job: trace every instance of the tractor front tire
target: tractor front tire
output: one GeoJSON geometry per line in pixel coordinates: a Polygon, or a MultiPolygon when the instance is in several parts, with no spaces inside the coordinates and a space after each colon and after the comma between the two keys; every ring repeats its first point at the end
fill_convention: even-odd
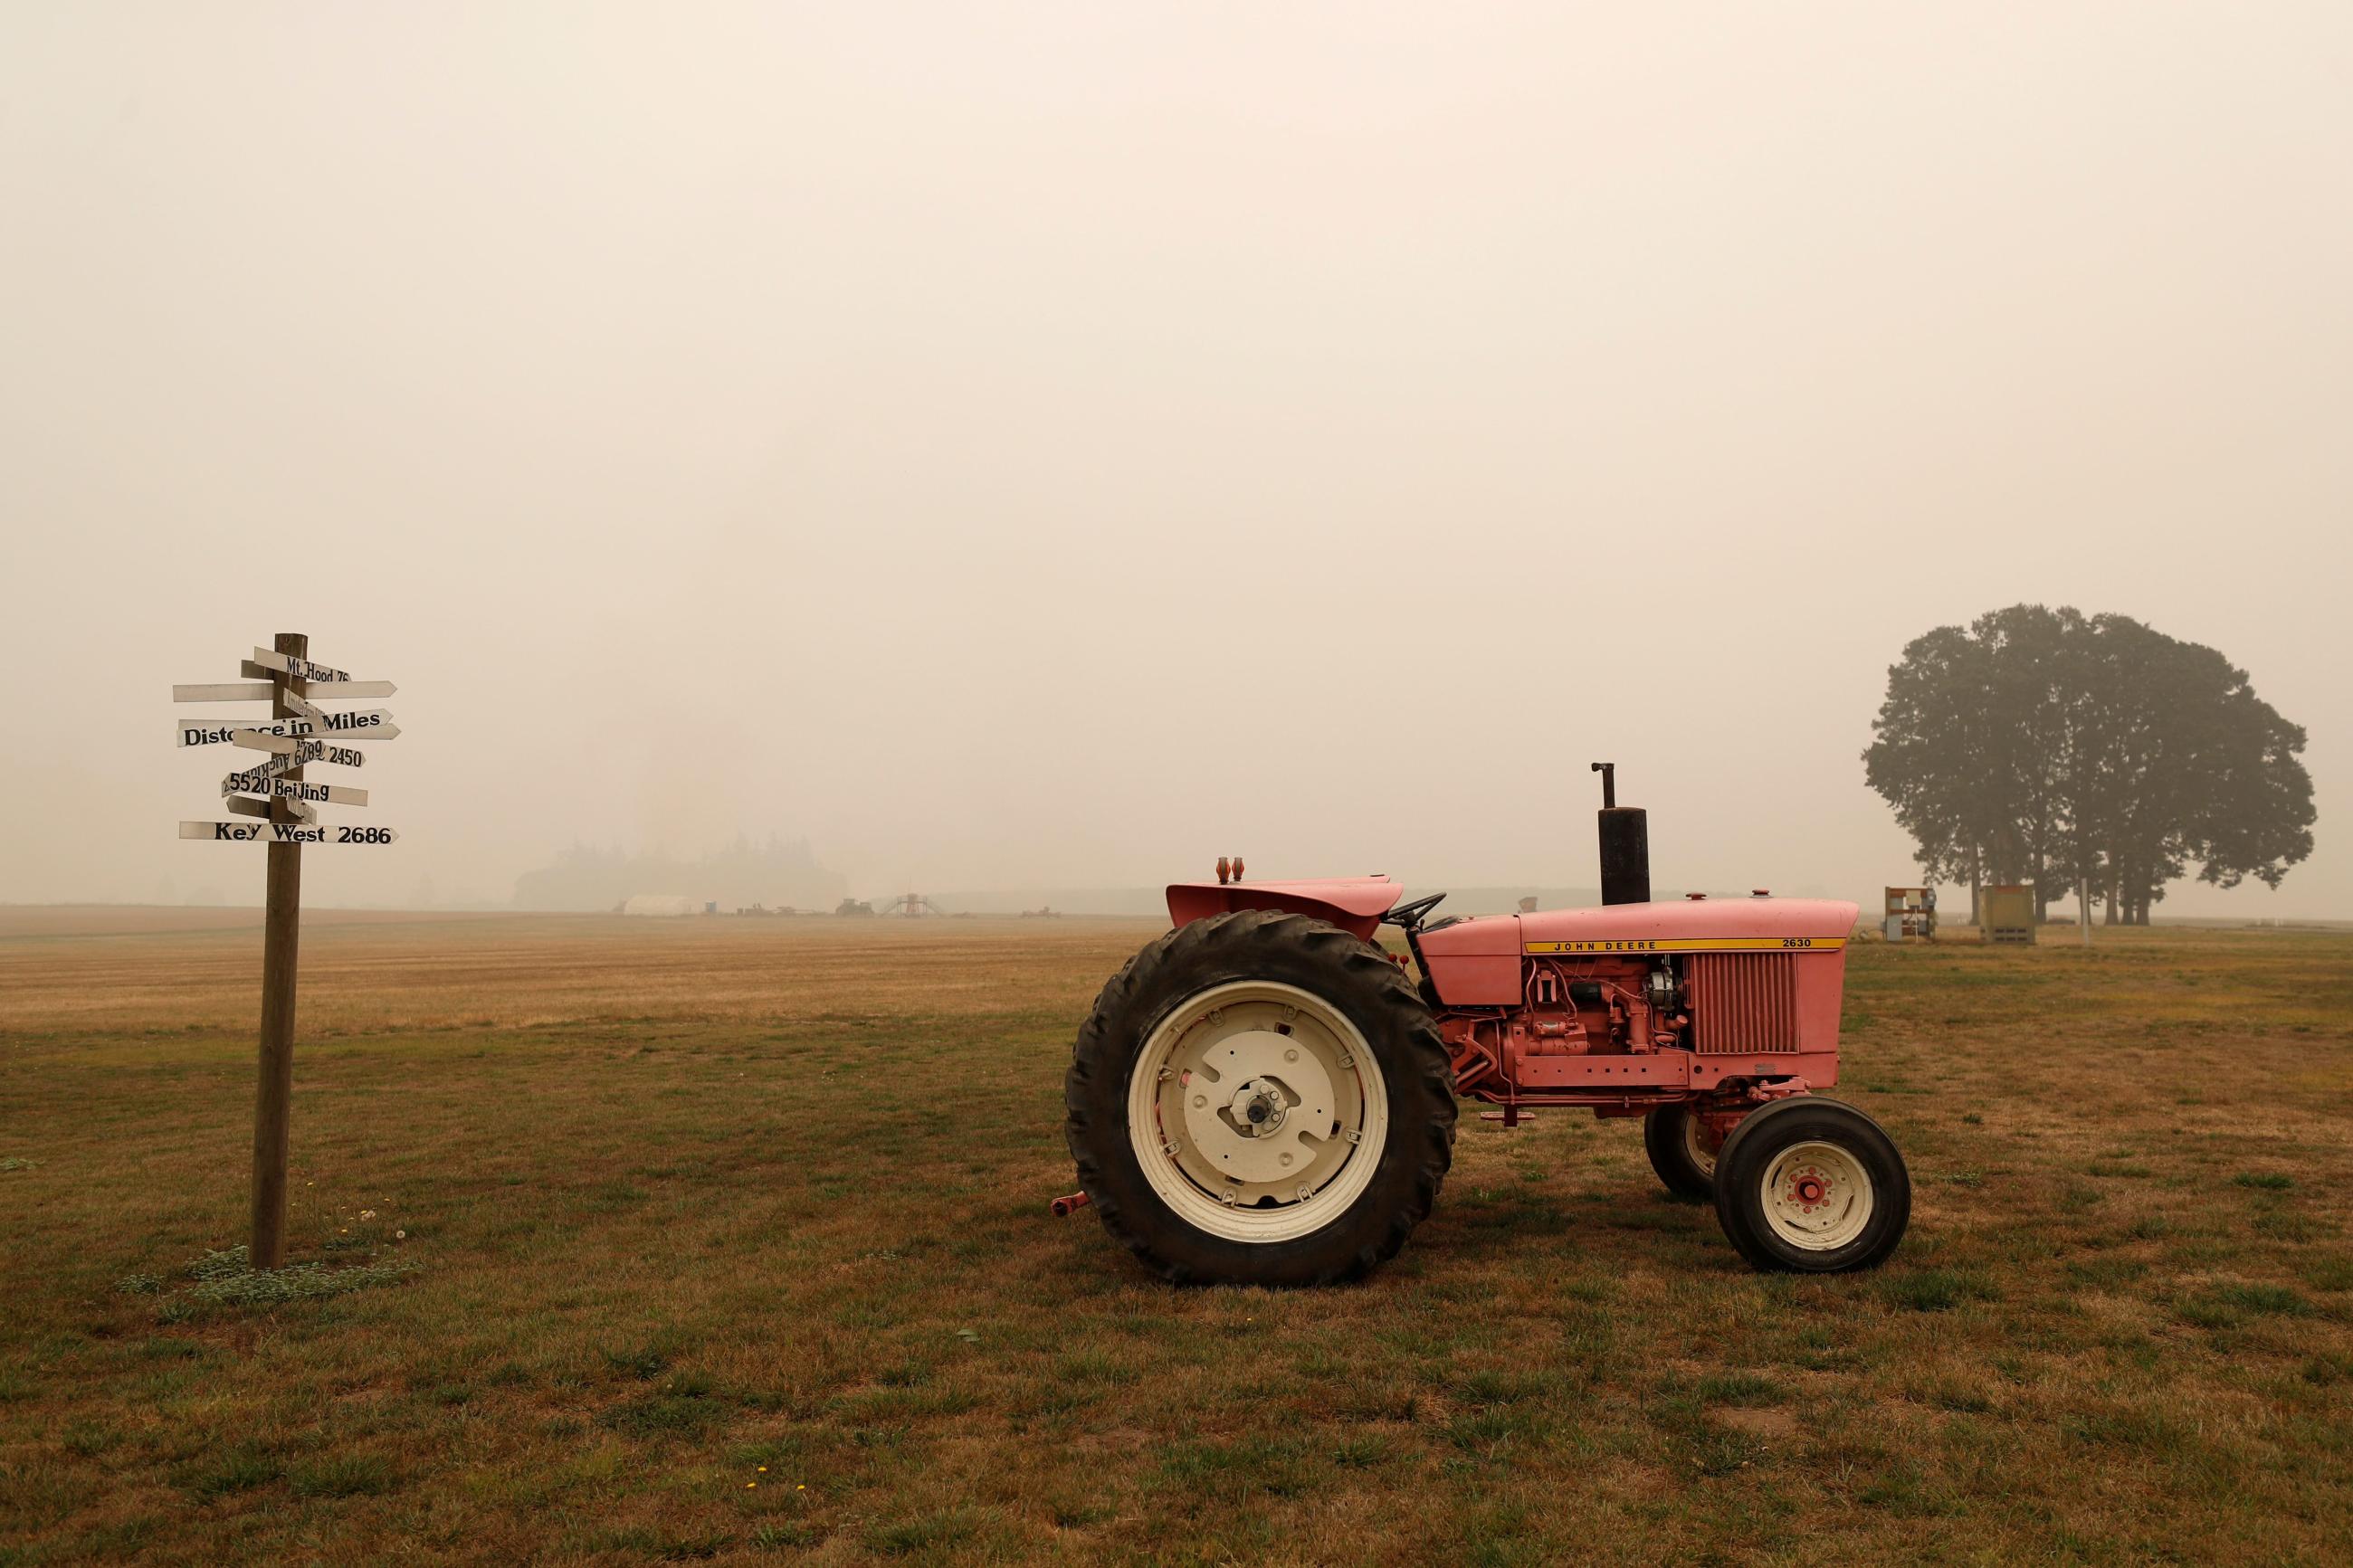
{"type": "Polygon", "coordinates": [[[1456,1116],[1450,1058],[1421,996],[1381,949],[1326,922],[1303,914],[1250,910],[1191,921],[1148,945],[1103,987],[1078,1037],[1066,1082],[1067,1139],[1082,1185],[1106,1230],[1169,1282],[1311,1287],[1357,1278],[1396,1254],[1431,1207],[1451,1162],[1456,1116]]]}
{"type": "Polygon", "coordinates": [[[1686,1103],[1662,1107],[1647,1113],[1644,1119],[1644,1140],[1651,1164],[1669,1191],[1680,1196],[1704,1200],[1713,1196],[1717,1155],[1706,1147],[1706,1133],[1694,1106],[1686,1103]]]}
{"type": "Polygon", "coordinates": [[[1846,1272],[1876,1267],[1895,1250],[1908,1224],[1911,1197],[1907,1168],[1891,1139],[1869,1115],[1844,1102],[1799,1096],[1773,1102],[1742,1119],[1719,1150],[1715,1173],[1715,1203],[1723,1231],[1744,1258],[1759,1269],[1802,1273],[1846,1272]]]}

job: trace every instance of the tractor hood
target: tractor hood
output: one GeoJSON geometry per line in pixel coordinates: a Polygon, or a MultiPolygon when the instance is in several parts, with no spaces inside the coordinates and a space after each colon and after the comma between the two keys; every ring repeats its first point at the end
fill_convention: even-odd
{"type": "Polygon", "coordinates": [[[1468,919],[1424,931],[1419,940],[1429,955],[1518,956],[1596,952],[1679,952],[1840,949],[1854,926],[1859,906],[1844,901],[1785,899],[1733,899],[1641,903],[1468,919]]]}
{"type": "MultiPolygon", "coordinates": [[[[1840,949],[1854,927],[1860,907],[1848,901],[1752,898],[1640,903],[1458,920],[1422,931],[1419,943],[1429,955],[1496,956],[1583,952],[1639,951],[1678,952],[1840,949]]],[[[1178,925],[1231,910],[1269,909],[1314,915],[1368,940],[1404,889],[1390,878],[1377,877],[1289,881],[1176,883],[1166,889],[1172,922],[1178,925]]]]}
{"type": "Polygon", "coordinates": [[[1441,998],[1454,1005],[1509,1005],[1521,998],[1524,963],[1529,959],[1586,954],[1813,952],[1840,955],[1859,911],[1855,903],[1810,900],[1732,899],[1720,900],[1635,903],[1463,920],[1423,931],[1418,938],[1425,966],[1441,998]]]}
{"type": "Polygon", "coordinates": [[[1817,900],[1755,898],[1627,904],[1568,910],[1545,911],[1516,917],[1525,952],[1588,951],[1586,943],[1607,944],[1593,951],[1729,951],[1841,946],[1855,926],[1860,906],[1850,902],[1817,900]]]}

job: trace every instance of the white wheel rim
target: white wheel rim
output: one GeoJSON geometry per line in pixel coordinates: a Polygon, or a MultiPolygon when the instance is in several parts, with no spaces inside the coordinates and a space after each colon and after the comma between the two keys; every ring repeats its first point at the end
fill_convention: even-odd
{"type": "Polygon", "coordinates": [[[1862,1234],[1874,1211],[1875,1196],[1869,1173],[1851,1152],[1827,1142],[1810,1141],[1791,1145],[1772,1158],[1760,1182],[1763,1214],[1777,1236],[1798,1248],[1824,1252],[1850,1244],[1862,1234]]]}
{"type": "Polygon", "coordinates": [[[1699,1115],[1695,1113],[1685,1113],[1683,1119],[1683,1139],[1687,1156],[1695,1169],[1712,1178],[1715,1171],[1716,1154],[1706,1146],[1704,1127],[1699,1115]]]}
{"type": "Polygon", "coordinates": [[[1389,1111],[1380,1068],[1359,1030],[1338,1010],[1304,989],[1271,981],[1242,981],[1215,986],[1186,1000],[1155,1027],[1136,1058],[1127,1098],[1131,1144],[1145,1178],[1169,1207],[1193,1226],[1224,1238],[1254,1243],[1282,1242],[1314,1232],[1344,1214],[1370,1184],[1385,1142],[1389,1111]]]}

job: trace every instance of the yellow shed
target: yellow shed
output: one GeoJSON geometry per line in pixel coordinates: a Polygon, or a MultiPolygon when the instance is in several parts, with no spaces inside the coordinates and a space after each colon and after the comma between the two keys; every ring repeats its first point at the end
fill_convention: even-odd
{"type": "Polygon", "coordinates": [[[1986,942],[2032,944],[2036,939],[2036,913],[2034,890],[2031,885],[1999,885],[1984,888],[1981,892],[1981,917],[1986,942]]]}

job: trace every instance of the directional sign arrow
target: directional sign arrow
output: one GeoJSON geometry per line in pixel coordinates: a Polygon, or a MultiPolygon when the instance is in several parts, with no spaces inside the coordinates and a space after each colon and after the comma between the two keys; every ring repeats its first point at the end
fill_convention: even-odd
{"type": "Polygon", "coordinates": [[[306,681],[348,681],[353,679],[348,672],[304,658],[281,654],[256,647],[251,662],[268,669],[306,681]]]}
{"type": "MultiPolygon", "coordinates": [[[[248,680],[230,683],[174,684],[172,698],[176,702],[270,700],[278,688],[269,680],[248,680]]],[[[313,700],[343,699],[384,699],[395,695],[397,689],[392,681],[339,681],[319,680],[303,682],[301,695],[313,700]]],[[[258,667],[252,667],[257,673],[268,673],[258,667]]]]}
{"type": "Polygon", "coordinates": [[[271,752],[277,754],[246,771],[260,771],[275,775],[311,763],[322,762],[335,765],[356,768],[364,765],[365,754],[355,749],[313,740],[293,740],[250,730],[239,730],[231,739],[242,748],[271,752]]]}
{"type": "Polygon", "coordinates": [[[364,709],[324,712],[319,720],[306,720],[297,717],[282,721],[289,723],[306,723],[308,728],[292,731],[300,735],[312,735],[324,739],[347,736],[353,738],[390,739],[399,732],[389,710],[382,709],[364,709]]]}
{"type": "MultiPolygon", "coordinates": [[[[272,807],[269,802],[232,795],[224,802],[226,808],[235,815],[269,819],[272,814],[272,807]]],[[[301,800],[290,800],[288,804],[295,818],[301,823],[315,824],[318,820],[315,808],[301,800]]]]}
{"type": "MultiPolygon", "coordinates": [[[[175,738],[182,747],[229,742],[251,744],[238,737],[249,735],[290,739],[311,738],[391,739],[400,732],[388,710],[369,709],[324,712],[316,720],[299,716],[266,721],[214,721],[191,720],[174,721],[175,738]]],[[[260,744],[253,749],[280,751],[286,748],[260,744]]]]}
{"type": "Polygon", "coordinates": [[[173,688],[173,700],[176,702],[267,700],[272,697],[277,688],[266,680],[229,683],[175,684],[173,688]]]}
{"type": "Polygon", "coordinates": [[[290,752],[272,755],[231,776],[273,777],[309,763],[324,760],[329,748],[322,742],[315,741],[294,742],[295,750],[290,752]]]}
{"type": "Polygon", "coordinates": [[[393,828],[328,824],[280,823],[248,821],[185,821],[180,822],[178,836],[182,839],[231,842],[382,846],[395,843],[399,836],[393,828]]]}
{"type": "Polygon", "coordinates": [[[223,795],[255,795],[302,801],[364,806],[368,804],[368,793],[365,789],[304,782],[275,777],[263,768],[231,773],[222,782],[223,795]]]}
{"type": "Polygon", "coordinates": [[[276,752],[274,756],[247,771],[262,771],[275,775],[311,763],[324,762],[331,764],[356,768],[365,764],[364,754],[355,749],[313,740],[292,740],[251,730],[239,730],[231,739],[243,748],[276,752]]]}
{"type": "Polygon", "coordinates": [[[329,721],[326,712],[303,697],[296,693],[290,685],[281,696],[291,716],[311,720],[315,724],[323,726],[329,721]]]}

